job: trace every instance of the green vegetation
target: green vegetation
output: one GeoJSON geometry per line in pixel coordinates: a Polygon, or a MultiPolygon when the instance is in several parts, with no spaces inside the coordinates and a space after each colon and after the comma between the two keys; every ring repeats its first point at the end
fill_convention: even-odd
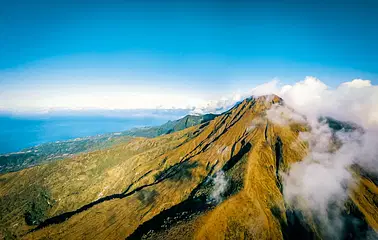
{"type": "Polygon", "coordinates": [[[61,141],[43,144],[22,150],[22,151],[14,153],[0,155],[0,173],[11,172],[34,166],[43,163],[66,158],[71,157],[77,153],[93,151],[107,148],[118,143],[129,141],[131,138],[127,136],[119,136],[111,134],[107,134],[98,136],[81,138],[65,141],[61,141]]]}
{"type": "Polygon", "coordinates": [[[155,200],[155,199],[158,194],[159,193],[155,190],[147,191],[149,190],[142,190],[137,193],[137,197],[140,202],[146,205],[152,204],[155,200]]]}
{"type": "Polygon", "coordinates": [[[340,121],[330,117],[322,117],[324,118],[320,118],[319,121],[325,121],[332,130],[337,131],[343,130],[344,131],[353,131],[357,129],[360,129],[361,131],[361,127],[360,127],[354,123],[340,121]]]}
{"type": "MultiPolygon", "coordinates": [[[[270,123],[263,114],[279,97],[268,103],[264,97],[243,101],[229,111],[204,124],[178,130],[202,120],[197,116],[184,118],[174,123],[170,122],[163,128],[143,128],[141,134],[161,134],[155,138],[128,137],[137,134],[136,130],[128,135],[117,135],[128,139],[105,149],[84,153],[59,161],[50,162],[19,171],[0,175],[0,238],[43,239],[222,239],[279,239],[312,236],[319,237],[317,218],[299,210],[288,207],[284,201],[280,173],[288,170],[292,164],[302,160],[308,153],[308,146],[297,139],[300,132],[309,130],[305,124],[283,126],[270,123]],[[248,130],[251,123],[258,118],[261,123],[248,130]]],[[[350,203],[345,214],[361,221],[361,228],[372,233],[378,230],[378,188],[373,179],[368,179],[368,175],[356,170],[354,174],[362,180],[350,189],[350,203]]],[[[352,228],[346,228],[346,234],[354,233],[352,228]]]]}
{"type": "Polygon", "coordinates": [[[0,155],[0,173],[3,173],[17,171],[43,163],[67,158],[79,153],[94,151],[108,148],[116,144],[128,142],[133,137],[146,137],[151,138],[179,131],[189,127],[197,125],[214,119],[216,115],[211,114],[195,116],[193,115],[188,115],[183,118],[174,121],[170,121],[158,127],[151,127],[137,128],[118,133],[105,134],[91,137],[80,138],[69,140],[43,144],[22,150],[21,152],[0,155]]]}
{"type": "MultiPolygon", "coordinates": [[[[129,192],[133,191],[135,187],[150,179],[149,172],[160,164],[154,161],[157,157],[175,148],[187,139],[185,130],[179,133],[163,136],[158,139],[148,138],[131,138],[127,143],[120,143],[109,148],[81,154],[63,160],[46,163],[19,171],[0,175],[0,235],[22,235],[52,217],[76,210],[97,200],[114,194],[122,197],[125,190],[130,186],[129,192]]],[[[140,201],[153,202],[159,191],[152,189],[144,189],[148,192],[141,194],[140,201]]]]}
{"type": "Polygon", "coordinates": [[[41,223],[47,217],[47,213],[53,204],[53,200],[51,198],[51,194],[45,189],[41,187],[38,187],[37,191],[37,195],[32,199],[31,198],[31,202],[28,202],[28,206],[27,210],[25,214],[25,222],[29,225],[37,225],[41,223]]]}

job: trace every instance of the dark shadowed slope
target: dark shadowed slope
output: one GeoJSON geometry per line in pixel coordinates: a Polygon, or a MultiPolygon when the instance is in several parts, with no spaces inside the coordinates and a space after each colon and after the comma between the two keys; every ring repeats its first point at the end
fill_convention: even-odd
{"type": "MultiPolygon", "coordinates": [[[[266,112],[274,104],[285,104],[278,96],[262,96],[264,97],[246,99],[228,111],[207,122],[183,130],[153,138],[136,138],[108,149],[82,154],[70,159],[47,164],[0,176],[1,216],[2,236],[14,236],[25,239],[239,239],[313,239],[322,238],[321,227],[311,213],[287,207],[282,194],[283,183],[279,173],[287,171],[291,164],[300,161],[307,155],[308,145],[298,139],[299,133],[308,131],[309,127],[304,123],[291,122],[284,126],[275,124],[267,119],[266,112]]],[[[374,199],[378,197],[377,187],[366,175],[358,174],[361,179],[359,187],[353,190],[343,212],[346,221],[342,239],[354,239],[375,233],[378,221],[377,204],[374,199]]]]}

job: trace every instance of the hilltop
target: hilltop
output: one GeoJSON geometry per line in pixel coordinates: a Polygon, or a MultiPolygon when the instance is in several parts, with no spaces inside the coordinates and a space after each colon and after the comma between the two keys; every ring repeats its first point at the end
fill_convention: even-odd
{"type": "MultiPolygon", "coordinates": [[[[276,95],[245,99],[225,113],[191,121],[186,118],[155,131],[156,138],[136,137],[108,148],[81,154],[64,160],[51,162],[19,171],[0,175],[0,208],[2,237],[7,238],[37,239],[226,239],[324,239],[321,226],[313,212],[286,205],[283,194],[284,186],[280,172],[287,172],[292,164],[302,161],[309,151],[309,143],[300,139],[299,135],[310,131],[310,126],[304,121],[298,121],[294,118],[287,118],[284,126],[268,119],[268,111],[274,106],[286,106],[283,100],[276,95]]],[[[354,172],[359,181],[357,186],[350,186],[349,196],[343,209],[345,225],[341,239],[367,238],[367,234],[373,237],[378,229],[377,187],[373,177],[356,166],[354,172]]],[[[327,123],[336,131],[348,128],[352,125],[328,118],[327,123]]]]}

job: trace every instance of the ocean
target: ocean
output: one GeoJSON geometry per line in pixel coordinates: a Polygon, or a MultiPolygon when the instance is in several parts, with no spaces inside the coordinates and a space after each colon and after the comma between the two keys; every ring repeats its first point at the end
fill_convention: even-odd
{"type": "Polygon", "coordinates": [[[81,137],[92,136],[107,133],[124,131],[136,127],[153,126],[157,126],[176,118],[171,116],[161,117],[148,116],[118,117],[88,116],[46,117],[26,117],[0,116],[0,154],[19,151],[25,148],[49,142],[61,141],[81,137]]]}

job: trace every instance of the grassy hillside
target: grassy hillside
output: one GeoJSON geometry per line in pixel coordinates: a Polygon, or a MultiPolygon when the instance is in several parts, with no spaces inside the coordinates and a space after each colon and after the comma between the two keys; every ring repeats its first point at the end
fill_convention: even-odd
{"type": "MultiPolygon", "coordinates": [[[[298,134],[309,130],[308,125],[292,122],[286,126],[279,126],[267,120],[265,111],[275,103],[283,104],[279,97],[264,97],[247,99],[225,113],[208,122],[179,131],[154,138],[135,138],[107,149],[82,154],[72,158],[41,165],[16,172],[0,175],[0,206],[2,238],[38,239],[219,239],[264,239],[321,238],[318,226],[309,213],[302,213],[297,209],[289,209],[285,204],[282,193],[282,184],[279,171],[287,171],[291,164],[302,160],[308,151],[306,143],[298,140],[298,134]]],[[[367,223],[363,226],[374,232],[377,228],[378,217],[376,211],[377,188],[374,182],[367,180],[366,176],[356,173],[362,177],[361,184],[353,190],[345,214],[356,216],[367,223]]],[[[184,126],[188,126],[184,119],[184,126]]]]}
{"type": "Polygon", "coordinates": [[[187,140],[190,136],[185,132],[175,135],[168,135],[157,139],[134,138],[126,144],[120,144],[108,149],[79,155],[70,159],[49,163],[0,176],[0,211],[1,219],[0,226],[6,234],[23,233],[31,229],[31,225],[39,224],[50,217],[73,211],[85,205],[109,195],[126,192],[134,181],[139,181],[148,176],[147,172],[153,167],[154,163],[150,161],[187,140]],[[147,167],[148,171],[142,171],[147,167]]]}

